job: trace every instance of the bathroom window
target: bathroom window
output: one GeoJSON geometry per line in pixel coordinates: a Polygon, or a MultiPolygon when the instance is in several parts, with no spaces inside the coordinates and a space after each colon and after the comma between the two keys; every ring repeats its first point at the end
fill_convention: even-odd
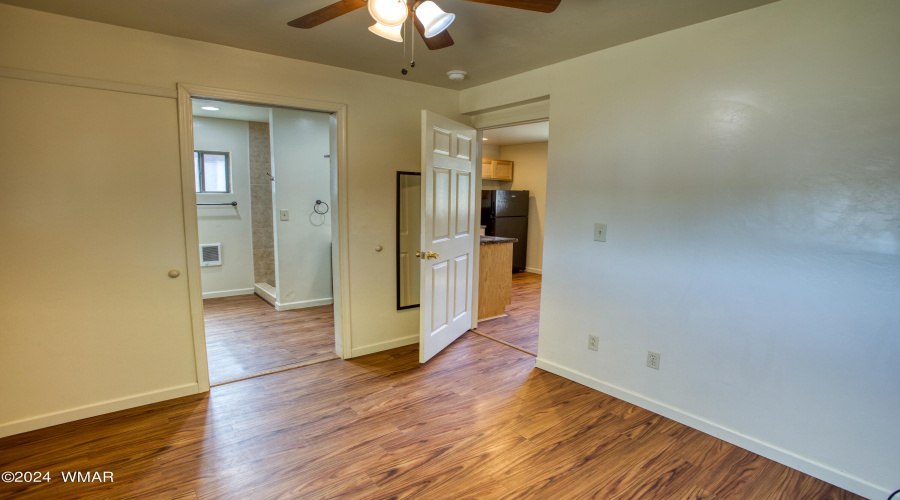
{"type": "Polygon", "coordinates": [[[229,152],[194,151],[195,177],[196,193],[227,193],[231,192],[230,174],[230,163],[229,152]]]}

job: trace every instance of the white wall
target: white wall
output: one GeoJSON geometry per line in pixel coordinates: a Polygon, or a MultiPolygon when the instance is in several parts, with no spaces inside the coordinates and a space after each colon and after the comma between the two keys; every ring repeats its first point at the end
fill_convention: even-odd
{"type": "Polygon", "coordinates": [[[462,92],[460,105],[503,105],[502,88],[534,89],[534,95],[510,96],[520,100],[551,92],[551,123],[539,365],[691,425],[872,498],[884,498],[900,485],[900,424],[900,380],[896,368],[900,347],[900,85],[900,1],[784,0],[763,7],[641,40],[462,92]],[[607,243],[591,241],[595,222],[609,223],[607,243]],[[662,352],[660,372],[643,366],[650,349],[662,352]],[[599,353],[586,350],[588,333],[601,336],[599,353]]]}
{"type": "Polygon", "coordinates": [[[177,82],[305,99],[348,104],[348,177],[351,303],[352,353],[358,355],[418,341],[418,310],[395,310],[395,171],[419,168],[420,112],[424,107],[458,120],[458,92],[419,84],[216,45],[71,18],[0,4],[0,72],[32,78],[22,70],[63,84],[39,84],[4,78],[4,111],[0,116],[0,150],[4,151],[3,213],[2,306],[3,355],[16,361],[0,366],[0,399],[7,402],[0,412],[0,435],[197,391],[186,280],[168,278],[169,269],[186,270],[175,92],[177,82]],[[136,84],[153,96],[106,90],[86,90],[68,83],[67,76],[107,85],[136,84]],[[126,149],[146,153],[139,162],[118,154],[126,149]],[[33,248],[55,248],[52,263],[33,248]],[[30,197],[25,186],[40,186],[47,189],[30,197]],[[10,224],[32,236],[13,238],[10,224]],[[40,283],[41,293],[22,294],[40,283]],[[46,171],[39,185],[32,176],[46,171]],[[56,144],[68,145],[64,155],[56,144]],[[71,185],[87,188],[66,191],[71,185]],[[38,165],[24,170],[17,165],[38,165]]]}
{"type": "Polygon", "coordinates": [[[501,146],[499,159],[514,161],[514,175],[510,187],[502,189],[523,190],[529,190],[529,212],[526,263],[526,271],[538,273],[542,272],[546,192],[547,178],[548,142],[501,146]]]}
{"type": "Polygon", "coordinates": [[[238,207],[222,206],[197,206],[199,239],[201,244],[221,243],[222,266],[201,267],[202,290],[204,298],[208,298],[253,293],[254,280],[249,175],[249,125],[247,121],[194,117],[194,150],[230,152],[232,193],[221,194],[197,193],[197,203],[221,203],[237,201],[238,207]]]}
{"type": "Polygon", "coordinates": [[[284,109],[272,109],[271,141],[275,182],[273,193],[276,217],[276,306],[279,310],[332,304],[331,233],[331,214],[319,215],[312,211],[317,199],[332,205],[330,176],[331,162],[326,156],[330,154],[330,115],[323,113],[284,109]],[[280,210],[289,210],[290,221],[280,221],[280,210]]]}

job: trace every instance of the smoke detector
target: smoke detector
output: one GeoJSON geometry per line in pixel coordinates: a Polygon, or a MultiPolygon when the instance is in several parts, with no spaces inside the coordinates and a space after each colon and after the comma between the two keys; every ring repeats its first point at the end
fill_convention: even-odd
{"type": "Polygon", "coordinates": [[[450,80],[455,81],[462,81],[466,77],[467,73],[466,71],[458,70],[452,70],[447,73],[450,80]]]}

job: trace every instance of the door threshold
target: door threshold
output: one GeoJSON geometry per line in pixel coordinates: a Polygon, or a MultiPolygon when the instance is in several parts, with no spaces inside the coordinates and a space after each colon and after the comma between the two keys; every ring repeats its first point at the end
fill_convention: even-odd
{"type": "Polygon", "coordinates": [[[211,388],[251,379],[295,369],[309,366],[337,359],[342,359],[337,356],[320,360],[283,365],[257,374],[209,385],[211,388]]]}
{"type": "Polygon", "coordinates": [[[537,354],[526,350],[522,348],[509,343],[486,334],[477,331],[473,329],[471,332],[488,339],[494,341],[512,348],[532,356],[537,357],[537,354]]]}

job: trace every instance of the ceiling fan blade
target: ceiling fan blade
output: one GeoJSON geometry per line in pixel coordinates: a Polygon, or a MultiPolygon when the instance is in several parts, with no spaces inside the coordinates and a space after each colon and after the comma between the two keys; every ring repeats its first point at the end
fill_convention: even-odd
{"type": "Polygon", "coordinates": [[[314,27],[360,8],[366,6],[366,1],[362,0],[342,0],[289,22],[288,25],[293,27],[307,29],[314,27]]]}
{"type": "Polygon", "coordinates": [[[544,13],[552,13],[559,5],[561,0],[465,0],[472,2],[508,7],[527,10],[544,13]]]}
{"type": "Polygon", "coordinates": [[[412,15],[416,29],[421,37],[424,41],[427,48],[431,50],[436,50],[452,46],[454,42],[447,29],[433,37],[427,39],[424,35],[424,27],[416,16],[412,15]]]}

